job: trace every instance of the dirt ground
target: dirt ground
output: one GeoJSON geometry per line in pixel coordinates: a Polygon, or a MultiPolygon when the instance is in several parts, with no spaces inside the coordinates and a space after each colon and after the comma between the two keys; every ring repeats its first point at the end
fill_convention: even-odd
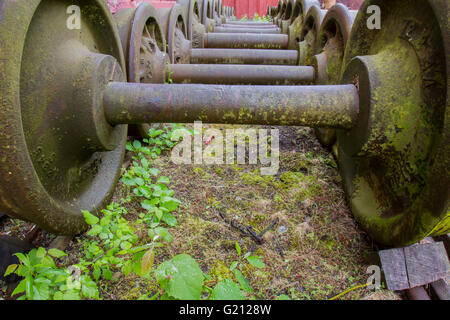
{"type": "MultiPolygon", "coordinates": [[[[170,188],[175,191],[174,196],[183,202],[177,213],[178,226],[169,230],[175,239],[172,243],[160,249],[155,260],[155,265],[178,254],[187,253],[194,257],[205,272],[212,277],[207,281],[211,286],[225,278],[234,278],[229,266],[237,257],[235,242],[239,242],[243,252],[250,252],[262,256],[266,267],[260,270],[247,265],[242,271],[254,290],[254,297],[258,299],[275,299],[283,294],[293,299],[328,299],[346,290],[365,283],[369,276],[366,272],[369,264],[364,257],[377,250],[376,246],[354,220],[347,205],[336,163],[330,151],[324,148],[317,142],[311,129],[296,127],[276,127],[280,132],[280,168],[276,176],[261,176],[260,165],[176,165],[170,161],[170,154],[163,154],[153,165],[161,170],[161,174],[171,178],[170,188]],[[257,233],[271,227],[264,235],[262,244],[257,243],[251,236],[230,225],[231,219],[235,226],[250,227],[257,233]]],[[[136,276],[116,274],[111,281],[102,281],[100,285],[102,299],[134,299],[156,289],[154,282],[136,276]]],[[[401,298],[398,294],[385,290],[372,291],[362,288],[346,294],[342,299],[394,300],[401,298]]],[[[22,237],[31,224],[11,219],[4,219],[0,224],[0,232],[22,237]]],[[[81,236],[74,238],[67,251],[72,261],[77,261],[81,236]]],[[[41,232],[34,244],[46,246],[54,236],[41,232]]],[[[130,204],[128,219],[135,219],[139,213],[139,205],[130,204]]],[[[119,183],[114,198],[122,197],[124,187],[119,183]]],[[[0,293],[6,299],[5,284],[0,283],[0,293]]],[[[222,131],[233,126],[214,126],[222,131]]]]}

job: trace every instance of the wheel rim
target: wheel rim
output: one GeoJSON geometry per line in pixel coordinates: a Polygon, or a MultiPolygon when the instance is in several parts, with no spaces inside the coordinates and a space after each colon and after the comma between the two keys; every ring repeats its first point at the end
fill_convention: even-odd
{"type": "Polygon", "coordinates": [[[94,52],[112,55],[124,70],[124,61],[117,29],[108,8],[103,1],[78,1],[81,9],[81,30],[71,30],[65,29],[67,17],[66,11],[71,1],[48,1],[30,0],[25,2],[8,1],[3,3],[0,24],[0,36],[4,61],[0,67],[1,80],[0,93],[8,107],[2,108],[0,149],[6,150],[0,172],[2,183],[0,207],[11,216],[30,221],[51,232],[71,235],[83,231],[87,226],[81,213],[82,209],[95,212],[103,207],[111,197],[120,172],[125,148],[127,125],[114,128],[102,128],[115,136],[118,145],[106,152],[97,151],[94,141],[85,141],[84,127],[78,128],[64,125],[65,117],[72,117],[74,122],[83,120],[83,114],[64,114],[66,106],[54,109],[60,114],[45,114],[45,104],[58,104],[58,97],[51,94],[53,89],[46,83],[59,71],[52,67],[58,65],[57,52],[69,41],[78,41],[94,52]],[[37,64],[35,58],[49,63],[37,64]],[[59,23],[63,27],[55,28],[59,23]]]}
{"type": "Polygon", "coordinates": [[[346,194],[355,217],[374,239],[384,244],[399,246],[411,244],[427,236],[447,233],[450,229],[450,218],[448,207],[450,187],[449,183],[450,125],[448,81],[449,67],[448,56],[449,50],[446,32],[446,0],[425,0],[412,3],[405,1],[371,1],[364,2],[356,18],[346,50],[345,60],[348,65],[342,81],[351,83],[357,80],[362,95],[369,95],[369,99],[363,99],[359,123],[349,132],[338,132],[339,158],[346,194]],[[369,30],[366,25],[367,9],[371,4],[380,6],[384,26],[379,30],[369,30]],[[353,78],[352,71],[358,61],[363,61],[372,73],[369,83],[353,78]],[[404,102],[391,105],[392,96],[399,96],[404,102]],[[383,92],[377,82],[391,89],[383,92]],[[382,67],[373,63],[380,59],[382,67]],[[401,74],[407,73],[408,79],[404,79],[401,74]],[[377,148],[371,143],[377,139],[377,148]],[[370,108],[365,107],[367,103],[371,103],[370,108]],[[392,119],[396,125],[393,129],[392,119]]]}

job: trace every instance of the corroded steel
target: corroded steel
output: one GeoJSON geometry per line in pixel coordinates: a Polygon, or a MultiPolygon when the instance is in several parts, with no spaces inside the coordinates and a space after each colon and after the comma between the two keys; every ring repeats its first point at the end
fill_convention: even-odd
{"type": "Polygon", "coordinates": [[[209,33],[205,35],[205,47],[210,48],[236,48],[259,49],[287,49],[288,43],[288,36],[281,34],[252,34],[230,33],[209,33]]]}
{"type": "Polygon", "coordinates": [[[246,29],[242,28],[238,28],[222,27],[216,26],[213,32],[218,33],[247,33],[268,34],[280,34],[282,29],[278,28],[250,28],[246,29]]]}
{"type": "Polygon", "coordinates": [[[0,41],[1,45],[0,83],[1,108],[0,127],[0,209],[9,215],[34,222],[55,233],[74,234],[87,228],[80,210],[100,211],[109,200],[120,172],[125,147],[126,127],[123,123],[186,122],[201,120],[208,122],[281,125],[299,125],[338,128],[337,156],[349,204],[356,218],[374,239],[383,244],[396,246],[411,244],[427,236],[448,233],[450,229],[449,201],[450,197],[450,114],[448,84],[450,46],[447,33],[447,0],[398,1],[366,0],[357,16],[345,50],[341,85],[315,86],[272,86],[176,85],[124,83],[125,63],[117,29],[104,1],[79,1],[82,11],[88,13],[82,21],[81,31],[68,30],[66,9],[73,1],[3,1],[0,10],[0,41]],[[381,30],[367,28],[368,8],[372,5],[379,5],[383,14],[383,26],[381,30]]]}
{"type": "Polygon", "coordinates": [[[358,116],[358,94],[354,85],[321,86],[238,86],[181,84],[169,85],[121,83],[117,82],[108,84],[103,99],[106,120],[111,124],[164,122],[173,123],[187,123],[200,120],[206,123],[251,124],[284,125],[293,125],[317,127],[329,127],[347,129],[352,127],[358,116]]]}
{"type": "MultiPolygon", "coordinates": [[[[325,16],[320,28],[318,40],[319,44],[316,54],[312,59],[312,63],[315,67],[316,71],[316,84],[335,84],[339,83],[343,65],[344,51],[349,37],[356,12],[348,10],[343,4],[338,4],[330,8],[325,16]]],[[[316,128],[315,131],[317,137],[321,143],[327,146],[332,146],[336,140],[336,130],[316,128]]]]}
{"type": "Polygon", "coordinates": [[[213,84],[243,84],[266,85],[286,85],[312,83],[314,80],[314,68],[306,66],[288,66],[248,65],[228,65],[188,64],[176,64],[168,67],[168,73],[170,70],[170,77],[174,83],[190,83],[213,84]]]}
{"type": "Polygon", "coordinates": [[[358,84],[361,96],[360,117],[356,126],[351,131],[338,133],[338,155],[345,188],[351,209],[356,218],[372,237],[380,243],[399,246],[415,243],[427,236],[448,233],[450,229],[449,201],[450,197],[450,135],[449,64],[450,44],[448,37],[447,0],[430,0],[417,2],[366,0],[361,7],[353,26],[349,41],[346,47],[344,63],[349,65],[342,81],[352,81],[358,84]],[[383,26],[380,31],[367,29],[367,8],[372,5],[379,5],[383,16],[383,26]]]}
{"type": "MultiPolygon", "coordinates": [[[[127,65],[127,77],[129,82],[146,83],[164,83],[166,79],[166,73],[165,66],[169,62],[169,58],[166,52],[166,44],[165,35],[163,34],[156,10],[151,4],[144,2],[135,9],[122,9],[116,12],[114,16],[118,26],[127,65]]],[[[140,136],[146,137],[150,128],[149,124],[138,124],[137,129],[140,136]]]]}
{"type": "Polygon", "coordinates": [[[302,30],[307,13],[311,7],[311,6],[315,5],[319,5],[318,0],[298,0],[295,4],[293,12],[293,16],[292,21],[288,29],[287,33],[289,36],[289,49],[298,49],[299,43],[301,40],[302,30]]]}
{"type": "Polygon", "coordinates": [[[300,42],[298,47],[300,56],[299,60],[302,65],[311,65],[313,57],[318,50],[320,46],[319,37],[320,28],[323,20],[327,11],[325,10],[321,10],[319,6],[313,4],[308,11],[306,15],[299,40],[300,42]]]}
{"type": "Polygon", "coordinates": [[[298,62],[298,50],[276,50],[262,49],[258,50],[238,49],[191,49],[191,63],[228,64],[244,64],[255,65],[259,64],[272,65],[296,65],[298,62]]]}
{"type": "Polygon", "coordinates": [[[66,28],[67,17],[66,8],[74,3],[70,0],[51,1],[28,0],[24,1],[3,1],[0,7],[0,33],[1,53],[0,74],[0,152],[2,156],[0,162],[0,210],[10,216],[34,222],[50,232],[62,234],[77,234],[87,228],[81,210],[99,211],[109,202],[118,179],[125,149],[127,126],[110,127],[106,122],[99,121],[92,127],[92,120],[100,114],[97,108],[85,109],[90,103],[100,98],[91,92],[99,85],[91,81],[95,74],[103,84],[110,80],[123,81],[120,69],[125,70],[125,63],[116,25],[104,0],[77,1],[77,3],[88,18],[82,20],[81,31],[74,31],[66,28]],[[111,68],[111,60],[120,61],[116,68],[111,68]],[[85,69],[78,69],[80,65],[85,69]],[[98,152],[106,149],[110,151],[98,152]]]}

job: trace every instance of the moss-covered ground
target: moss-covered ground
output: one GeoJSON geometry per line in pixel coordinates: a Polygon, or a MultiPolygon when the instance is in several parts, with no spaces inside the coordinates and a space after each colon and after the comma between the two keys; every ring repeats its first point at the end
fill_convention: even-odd
{"type": "MultiPolygon", "coordinates": [[[[261,176],[260,165],[177,165],[171,162],[169,152],[154,160],[154,166],[160,169],[162,174],[171,178],[171,187],[182,204],[176,213],[178,225],[170,229],[175,241],[159,249],[154,261],[156,265],[178,254],[187,253],[196,259],[203,271],[211,276],[207,284],[213,285],[222,279],[234,277],[229,265],[238,258],[234,243],[238,242],[244,252],[251,252],[262,257],[266,267],[258,270],[248,264],[242,271],[254,290],[254,297],[258,299],[275,299],[281,295],[286,295],[293,299],[328,299],[346,290],[365,283],[369,276],[366,272],[369,264],[364,257],[377,249],[365,233],[356,224],[347,205],[336,163],[330,151],[323,148],[314,137],[312,130],[298,127],[280,127],[280,170],[275,176],[261,176]],[[229,224],[230,219],[243,226],[250,226],[258,233],[275,223],[263,237],[262,245],[229,224]]],[[[102,299],[135,299],[149,292],[157,292],[156,284],[144,278],[132,275],[126,277],[117,272],[110,281],[102,280],[99,284],[102,299]]],[[[365,288],[348,292],[342,299],[399,299],[398,295],[386,290],[371,291],[365,288]]],[[[83,235],[73,239],[67,251],[73,263],[77,261],[83,235]]],[[[0,226],[2,232],[9,228],[11,234],[20,235],[21,227],[13,225],[15,220],[9,219],[0,226]]],[[[140,208],[138,204],[129,203],[127,219],[137,219],[140,208]]],[[[120,183],[113,198],[118,199],[124,196],[126,187],[120,183]]],[[[145,226],[141,225],[142,237],[146,237],[145,226]]],[[[222,131],[232,126],[214,126],[222,131]]],[[[2,296],[6,298],[5,288],[3,283],[2,296]]]]}

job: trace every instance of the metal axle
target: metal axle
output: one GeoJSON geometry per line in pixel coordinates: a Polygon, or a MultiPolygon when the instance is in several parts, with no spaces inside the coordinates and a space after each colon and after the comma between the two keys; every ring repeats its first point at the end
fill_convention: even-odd
{"type": "Polygon", "coordinates": [[[259,49],[288,49],[289,38],[288,35],[282,34],[258,34],[226,33],[206,33],[204,37],[204,44],[205,48],[236,48],[259,49]]]}
{"type": "Polygon", "coordinates": [[[278,28],[240,28],[224,27],[218,26],[216,27],[215,27],[213,32],[216,33],[247,33],[266,34],[280,34],[282,29],[278,28]]]}
{"type": "Polygon", "coordinates": [[[281,125],[290,125],[344,129],[352,128],[358,119],[359,107],[359,98],[357,88],[353,85],[313,86],[239,86],[176,84],[171,85],[112,82],[107,85],[104,95],[103,102],[104,113],[107,121],[112,125],[123,124],[155,123],[188,123],[199,120],[205,123],[281,125]]]}
{"type": "Polygon", "coordinates": [[[209,63],[218,64],[228,63],[233,64],[242,64],[255,65],[259,64],[272,65],[298,65],[299,55],[298,50],[283,50],[257,49],[253,50],[243,49],[213,49],[215,48],[199,49],[196,48],[191,50],[191,56],[190,63],[205,64],[209,63]]]}
{"type": "Polygon", "coordinates": [[[264,22],[246,21],[242,21],[228,20],[227,19],[226,24],[241,25],[248,26],[257,25],[255,26],[264,25],[273,25],[273,23],[271,22],[264,22]]]}
{"type": "Polygon", "coordinates": [[[281,66],[259,65],[224,65],[202,64],[174,64],[167,67],[168,74],[173,83],[191,83],[214,84],[242,84],[265,85],[281,85],[309,83],[314,82],[314,68],[310,66],[281,66]]]}

